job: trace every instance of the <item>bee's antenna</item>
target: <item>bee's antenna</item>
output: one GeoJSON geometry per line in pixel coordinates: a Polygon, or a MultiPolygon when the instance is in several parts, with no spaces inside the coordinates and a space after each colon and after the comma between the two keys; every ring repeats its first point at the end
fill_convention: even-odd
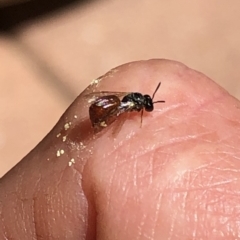
{"type": "MultiPolygon", "coordinates": [[[[158,85],[157,85],[156,89],[153,94],[152,99],[154,99],[155,95],[159,88],[161,84],[161,83],[160,81],[158,85]]],[[[161,101],[157,101],[153,102],[153,104],[158,103],[163,103],[166,101],[162,100],[161,101]]]]}
{"type": "Polygon", "coordinates": [[[163,100],[159,101],[153,102],[153,104],[158,103],[166,103],[164,102],[166,101],[163,100]]]}
{"type": "Polygon", "coordinates": [[[161,83],[160,81],[156,88],[153,94],[152,99],[154,99],[155,95],[159,88],[161,84],[161,83]]]}

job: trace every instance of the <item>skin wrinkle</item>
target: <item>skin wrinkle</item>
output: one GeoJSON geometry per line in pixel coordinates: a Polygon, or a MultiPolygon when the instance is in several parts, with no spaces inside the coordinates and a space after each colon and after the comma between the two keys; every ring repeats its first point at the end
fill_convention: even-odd
{"type": "Polygon", "coordinates": [[[135,134],[129,134],[128,133],[129,137],[124,139],[124,144],[123,146],[123,141],[120,142],[117,147],[114,148],[113,151],[109,152],[108,153],[107,157],[114,154],[117,150],[118,152],[120,148],[121,150],[122,145],[125,149],[127,145],[128,147],[128,144],[127,143],[133,140],[131,139],[135,136],[137,135],[135,134]]]}
{"type": "MultiPolygon", "coordinates": [[[[229,153],[230,152],[224,152],[224,154],[228,155],[235,159],[239,161],[240,159],[240,157],[238,157],[229,153]]],[[[230,169],[233,171],[234,171],[234,169],[230,169]]],[[[235,171],[240,172],[238,170],[235,171]]],[[[226,170],[228,169],[226,168],[225,168],[226,170]]],[[[240,152],[239,153],[240,155],[240,152]]]]}
{"type": "Polygon", "coordinates": [[[202,235],[200,234],[198,234],[198,222],[199,222],[198,218],[198,214],[196,213],[196,209],[193,214],[193,219],[194,225],[193,229],[194,229],[193,235],[194,239],[197,239],[198,235],[202,235]]]}
{"type": "Polygon", "coordinates": [[[208,212],[214,214],[214,216],[218,217],[218,221],[220,224],[224,224],[226,222],[230,222],[231,218],[234,219],[235,219],[236,216],[234,216],[233,211],[234,209],[230,210],[232,211],[226,212],[225,208],[227,207],[223,204],[224,201],[225,199],[222,199],[212,204],[208,204],[207,207],[208,212]],[[223,205],[221,209],[220,210],[216,208],[216,205],[219,205],[219,203],[223,205]]]}
{"type": "MultiPolygon", "coordinates": [[[[64,169],[64,170],[60,172],[60,176],[58,180],[57,185],[56,184],[55,189],[61,188],[60,186],[62,182],[65,182],[62,179],[64,174],[65,174],[67,168],[64,169]]],[[[62,205],[60,201],[57,201],[57,203],[54,202],[56,199],[54,198],[51,200],[52,199],[49,199],[51,202],[50,205],[59,206],[61,206],[62,205]],[[52,201],[52,200],[53,200],[53,203],[52,201]]],[[[62,212],[56,212],[57,215],[63,215],[64,213],[64,211],[60,211],[62,212]]],[[[79,177],[82,174],[78,174],[79,173],[78,171],[74,171],[74,178],[76,174],[77,173],[79,177]]],[[[62,194],[61,190],[58,194],[60,194],[59,198],[57,199],[62,199],[61,195],[62,195],[62,194]]],[[[52,191],[50,190],[45,191],[48,192],[50,191],[51,194],[52,191]]],[[[52,212],[51,215],[53,215],[53,210],[50,212],[52,212]]],[[[36,210],[34,211],[37,211],[37,209],[35,208],[36,210]]],[[[38,218],[40,219],[43,217],[38,218]]],[[[81,178],[82,177],[78,178],[81,179],[81,178]]],[[[48,229],[50,228],[48,227],[47,227],[48,229]]],[[[44,215],[46,214],[45,212],[44,215]]],[[[66,214],[65,217],[66,219],[66,214]]],[[[39,235],[41,234],[36,234],[39,235]]],[[[48,211],[49,213],[49,210],[48,211]]]]}
{"type": "MultiPolygon", "coordinates": [[[[126,206],[128,201],[128,198],[127,197],[129,189],[128,188],[125,192],[125,194],[122,202],[122,206],[120,207],[125,206],[126,206]]],[[[126,218],[124,222],[123,229],[122,227],[124,233],[125,231],[126,233],[127,229],[128,225],[129,227],[129,220],[126,216],[126,218]]]]}
{"type": "Polygon", "coordinates": [[[27,217],[26,215],[25,217],[24,211],[25,213],[24,209],[25,211],[24,206],[24,202],[26,203],[26,201],[25,201],[21,201],[21,198],[20,201],[20,206],[21,210],[20,210],[22,214],[23,212],[22,216],[21,227],[24,231],[25,235],[28,231],[27,230],[26,222],[28,223],[30,221],[25,221],[25,220],[27,217]]]}
{"type": "MultiPolygon", "coordinates": [[[[221,186],[227,185],[233,182],[232,180],[227,181],[227,180],[225,181],[218,182],[214,184],[211,184],[211,186],[206,186],[207,184],[203,186],[199,187],[194,187],[190,188],[190,187],[186,190],[184,189],[175,188],[175,193],[185,193],[187,190],[189,193],[191,192],[195,192],[201,190],[210,190],[218,187],[221,186]]],[[[169,186],[169,187],[165,189],[171,191],[171,186],[169,186]]]]}
{"type": "MultiPolygon", "coordinates": [[[[187,210],[188,202],[188,198],[190,201],[190,197],[189,194],[188,189],[190,186],[190,184],[188,184],[187,190],[186,192],[181,195],[183,195],[182,198],[183,198],[182,203],[181,205],[184,212],[183,213],[184,218],[185,216],[186,222],[189,224],[193,224],[194,222],[194,224],[191,228],[192,232],[193,231],[192,235],[193,239],[195,239],[197,235],[198,227],[198,223],[194,217],[195,217],[193,213],[192,213],[190,217],[187,210]]],[[[189,181],[191,179],[190,174],[189,172],[188,177],[189,181]]],[[[187,182],[189,182],[188,180],[187,182]]]]}
{"type": "MultiPolygon", "coordinates": [[[[221,192],[216,191],[216,194],[218,194],[218,198],[213,202],[213,201],[208,204],[208,210],[218,216],[223,218],[230,217],[235,217],[240,215],[240,210],[238,206],[237,206],[233,208],[228,206],[230,205],[225,205],[225,203],[226,199],[230,196],[226,195],[228,197],[221,197],[221,192]],[[216,207],[216,206],[221,206],[217,208],[216,207]]],[[[239,202],[236,200],[238,199],[230,201],[234,204],[236,204],[239,202]]]]}
{"type": "Polygon", "coordinates": [[[133,165],[133,184],[134,186],[138,186],[137,181],[138,177],[137,164],[136,158],[133,165]]]}
{"type": "MultiPolygon", "coordinates": [[[[156,117],[157,118],[160,116],[164,115],[168,113],[170,113],[174,110],[175,111],[177,110],[181,110],[181,106],[183,109],[183,107],[187,107],[188,105],[188,104],[184,102],[182,103],[176,103],[166,106],[163,108],[160,109],[162,110],[157,109],[154,109],[154,112],[158,113],[160,112],[160,114],[157,114],[156,117]]],[[[170,119],[170,116],[169,117],[170,119]]]]}
{"type": "Polygon", "coordinates": [[[137,226],[138,229],[138,233],[136,237],[136,240],[139,240],[141,236],[145,233],[143,229],[143,228],[145,224],[146,216],[147,218],[146,214],[143,214],[141,219],[140,224],[141,225],[137,226]]]}
{"type": "MultiPolygon", "coordinates": [[[[20,193],[17,191],[14,193],[18,196],[17,200],[18,198],[21,202],[21,205],[23,206],[24,202],[29,201],[33,204],[30,204],[32,209],[32,221],[34,226],[31,233],[33,238],[33,239],[37,239],[35,223],[35,213],[33,207],[34,209],[34,197],[31,197],[29,198],[25,196],[22,196],[20,195],[24,191],[20,191],[20,193]]],[[[36,178],[36,182],[33,188],[33,192],[36,192],[38,188],[39,184],[41,180],[41,176],[40,173],[38,178],[36,178]]],[[[25,212],[23,207],[22,208],[23,216],[24,219],[24,212],[25,212]]],[[[26,230],[25,232],[29,233],[29,231],[28,229],[24,229],[26,230]]],[[[22,188],[22,186],[23,185],[19,184],[19,188],[22,188]]]]}
{"type": "MultiPolygon", "coordinates": [[[[211,168],[210,167],[217,164],[221,162],[221,160],[219,159],[217,159],[213,162],[211,162],[203,163],[195,168],[195,172],[203,169],[203,170],[207,168],[211,168]]],[[[206,152],[207,155],[213,154],[214,153],[206,152]]],[[[201,155],[202,153],[203,152],[198,153],[201,155]]],[[[214,168],[215,170],[215,167],[214,168]]]]}
{"type": "Polygon", "coordinates": [[[55,189],[59,189],[59,187],[63,181],[62,180],[66,172],[65,173],[66,168],[64,171],[64,169],[59,173],[59,177],[57,181],[56,180],[56,185],[55,189]]]}
{"type": "Polygon", "coordinates": [[[207,127],[202,123],[200,123],[200,122],[196,120],[195,122],[194,120],[194,124],[202,128],[206,131],[211,131],[209,130],[213,131],[207,127]]]}
{"type": "MultiPolygon", "coordinates": [[[[219,153],[218,158],[219,156],[219,161],[223,163],[227,163],[229,166],[228,168],[224,167],[223,169],[219,169],[216,165],[216,167],[213,167],[213,169],[220,170],[223,172],[235,173],[239,173],[239,169],[234,168],[233,164],[231,169],[230,166],[231,168],[231,162],[229,162],[227,154],[226,155],[225,153],[223,158],[219,153]]],[[[235,156],[228,155],[231,156],[231,157],[234,161],[235,159],[235,156]]],[[[239,158],[238,158],[235,160],[239,161],[239,158]]]]}
{"type": "MultiPolygon", "coordinates": [[[[151,149],[147,148],[144,148],[149,150],[147,151],[142,152],[144,153],[139,154],[135,154],[134,157],[128,158],[129,159],[124,159],[119,163],[118,161],[117,165],[117,168],[121,168],[120,167],[125,165],[126,164],[128,165],[130,160],[134,160],[138,158],[146,155],[150,152],[151,152],[151,149]]],[[[126,149],[126,146],[121,146],[117,149],[115,149],[119,151],[123,149],[126,149]]],[[[155,150],[159,149],[159,147],[155,147],[155,150]]],[[[111,155],[108,156],[111,157],[111,155]]],[[[156,144],[155,146],[157,146],[156,144]]]]}
{"type": "MultiPolygon", "coordinates": [[[[127,159],[127,158],[120,159],[122,160],[121,161],[117,161],[117,167],[115,168],[120,168],[126,164],[128,165],[130,161],[130,160],[134,160],[135,158],[136,157],[132,158],[133,157],[127,159]]],[[[123,149],[121,148],[125,149],[124,146],[120,146],[118,150],[119,151],[123,149]]],[[[109,169],[110,170],[112,170],[111,166],[109,169]]],[[[108,156],[111,158],[111,155],[108,156]]],[[[114,155],[113,156],[114,158],[114,155]]]]}
{"type": "Polygon", "coordinates": [[[2,215],[2,210],[0,207],[1,212],[0,210],[1,222],[1,223],[0,227],[1,225],[2,235],[1,235],[4,239],[2,240],[8,240],[9,238],[7,236],[6,229],[4,223],[4,221],[2,215]]]}
{"type": "Polygon", "coordinates": [[[201,139],[201,137],[210,135],[214,132],[210,131],[207,131],[209,132],[205,132],[197,134],[187,134],[187,136],[183,136],[171,138],[167,143],[165,140],[166,144],[164,145],[174,145],[178,143],[180,143],[187,142],[192,140],[201,139]]]}
{"type": "MultiPolygon", "coordinates": [[[[195,169],[195,170],[199,170],[208,168],[209,169],[218,170],[218,169],[222,171],[222,172],[224,171],[235,173],[239,173],[239,170],[234,168],[234,166],[231,170],[231,168],[225,168],[227,167],[219,169],[217,164],[222,162],[222,161],[226,159],[224,158],[219,157],[218,159],[217,157],[217,160],[213,162],[209,162],[205,164],[201,164],[200,166],[195,169]]],[[[204,152],[200,152],[201,156],[203,154],[211,155],[216,153],[204,152]]],[[[232,163],[231,162],[227,161],[228,165],[232,163]]],[[[230,156],[233,157],[235,156],[230,156]]],[[[219,153],[218,151],[217,153],[219,153]]]]}
{"type": "MultiPolygon", "coordinates": [[[[218,139],[217,143],[219,143],[223,144],[227,146],[231,149],[235,150],[236,148],[236,147],[229,145],[228,146],[226,141],[232,138],[233,137],[234,137],[236,136],[232,133],[229,133],[229,135],[223,136],[222,135],[220,139],[218,139]]],[[[240,137],[238,136],[236,137],[238,138],[240,137]]],[[[238,131],[238,129],[235,130],[238,131]]]]}
{"type": "MultiPolygon", "coordinates": [[[[235,236],[238,234],[235,234],[235,230],[231,227],[232,224],[231,223],[235,221],[231,221],[231,217],[232,218],[234,217],[230,216],[227,218],[225,218],[225,222],[223,223],[222,224],[221,219],[224,218],[220,216],[217,223],[218,225],[220,224],[223,230],[225,226],[225,229],[227,229],[227,231],[225,235],[226,237],[229,236],[234,235],[232,236],[236,235],[235,236]]],[[[217,230],[213,229],[212,232],[216,231],[216,233],[218,233],[217,230]]],[[[222,235],[223,235],[223,233],[219,233],[222,235]]]]}
{"type": "MultiPolygon", "coordinates": [[[[141,180],[145,181],[145,179],[152,179],[153,177],[153,172],[150,170],[145,172],[141,175],[140,174],[138,178],[140,182],[141,181],[143,181],[141,180]]],[[[133,181],[135,180],[131,180],[126,183],[128,184],[135,182],[133,181]]],[[[149,186],[151,184],[151,180],[149,180],[149,186]]],[[[134,184],[134,186],[138,186],[136,185],[134,184]]],[[[155,168],[154,170],[156,170],[155,168]]]]}
{"type": "Polygon", "coordinates": [[[121,147],[127,148],[125,147],[129,145],[127,143],[132,141],[132,138],[137,136],[135,133],[133,134],[127,134],[130,136],[124,139],[124,144],[123,146],[123,142],[122,140],[119,144],[118,142],[118,146],[114,148],[110,153],[109,151],[107,157],[111,156],[112,155],[117,151],[120,151],[118,150],[122,148],[121,147]]]}
{"type": "Polygon", "coordinates": [[[222,137],[220,138],[215,142],[218,143],[224,144],[224,141],[228,141],[228,140],[233,138],[235,135],[234,133],[230,133],[224,137],[220,136],[222,137]]]}
{"type": "MultiPolygon", "coordinates": [[[[115,232],[115,238],[112,239],[115,239],[120,233],[125,232],[126,232],[129,225],[128,224],[128,216],[127,214],[124,220],[123,227],[122,225],[121,230],[118,230],[121,232],[115,232]]],[[[127,203],[128,199],[129,198],[124,197],[126,196],[124,194],[123,201],[120,202],[121,205],[119,205],[119,209],[122,209],[123,207],[123,210],[121,210],[119,211],[122,215],[122,212],[124,211],[124,208],[123,206],[127,203]]],[[[115,221],[118,223],[121,216],[121,215],[117,215],[115,217],[115,221]]],[[[127,192],[129,191],[127,190],[126,190],[127,192]]],[[[104,237],[103,239],[105,239],[104,237]]]]}
{"type": "MultiPolygon", "coordinates": [[[[234,120],[226,117],[226,116],[223,115],[218,112],[214,111],[211,111],[211,112],[207,109],[203,109],[202,112],[210,113],[211,114],[215,114],[217,116],[221,117],[223,119],[232,123],[233,122],[239,126],[238,128],[240,128],[240,121],[237,121],[237,119],[234,120]]],[[[237,125],[233,126],[236,127],[236,126],[237,125]]]]}
{"type": "MultiPolygon", "coordinates": [[[[177,201],[179,197],[184,203],[182,204],[185,205],[183,216],[184,214],[184,219],[186,219],[186,223],[189,222],[187,223],[191,224],[191,232],[192,232],[194,228],[194,232],[191,235],[191,239],[195,239],[194,236],[195,238],[198,234],[197,233],[200,228],[198,222],[195,221],[194,227],[193,228],[192,224],[196,218],[193,213],[193,208],[189,213],[189,208],[188,206],[191,201],[192,198],[186,190],[186,193],[180,194],[182,195],[177,194],[177,197],[175,197],[174,196],[173,201],[177,201]],[[186,209],[187,206],[188,208],[188,211],[185,210],[186,209]],[[189,201],[188,199],[189,197],[189,201]]],[[[185,232],[187,229],[184,231],[176,231],[176,232],[173,239],[176,239],[177,237],[182,238],[186,237],[186,232],[185,232]]],[[[194,205],[195,211],[198,211],[196,210],[197,206],[195,205],[194,205]]],[[[173,194],[176,195],[176,194],[173,190],[173,194]]],[[[173,230],[170,232],[173,233],[173,230]]],[[[199,235],[202,236],[202,234],[199,235]]],[[[200,203],[200,200],[199,201],[200,203]]]]}
{"type": "Polygon", "coordinates": [[[157,227],[157,223],[159,222],[160,214],[159,215],[161,207],[162,197],[163,194],[161,193],[160,192],[157,198],[157,201],[155,214],[154,219],[154,224],[152,230],[152,235],[151,233],[152,239],[155,239],[156,235],[156,231],[155,230],[157,227]]]}
{"type": "MultiPolygon", "coordinates": [[[[172,138],[167,142],[165,141],[164,147],[168,145],[177,143],[181,143],[181,141],[185,141],[192,140],[200,138],[198,137],[206,136],[210,135],[214,133],[215,132],[211,130],[207,130],[209,131],[198,133],[200,134],[195,133],[186,135],[179,137],[172,138]]],[[[175,123],[174,125],[177,129],[178,127],[178,125],[180,129],[184,121],[180,121],[182,122],[175,123]]],[[[159,134],[159,131],[158,133],[154,133],[154,135],[159,134]]],[[[197,125],[198,125],[197,121],[196,124],[197,125]]],[[[167,132],[167,129],[163,129],[166,130],[167,132]]]]}
{"type": "Polygon", "coordinates": [[[223,207],[223,203],[225,199],[226,198],[222,195],[223,196],[219,195],[218,198],[215,198],[209,201],[208,204],[209,206],[213,205],[213,206],[220,203],[220,206],[223,207]]]}
{"type": "MultiPolygon", "coordinates": [[[[149,184],[152,184],[153,182],[154,168],[154,157],[153,159],[154,153],[153,155],[154,151],[149,157],[149,172],[153,174],[150,174],[149,184]]],[[[148,171],[147,171],[143,174],[145,175],[148,171]]]]}
{"type": "MultiPolygon", "coordinates": [[[[220,90],[222,91],[218,91],[219,93],[218,95],[214,96],[211,98],[207,98],[207,100],[205,99],[199,98],[199,96],[196,96],[196,98],[193,99],[198,99],[194,101],[198,103],[198,106],[194,109],[196,110],[207,109],[207,106],[211,105],[211,103],[219,102],[217,101],[223,99],[226,97],[226,90],[222,89],[220,90]],[[199,100],[201,101],[198,101],[199,100]]],[[[195,95],[191,95],[190,97],[192,100],[194,96],[195,97],[195,95]]]]}
{"type": "Polygon", "coordinates": [[[236,174],[233,173],[237,173],[236,172],[231,170],[231,169],[227,171],[223,168],[224,169],[216,168],[209,168],[208,171],[209,173],[210,171],[214,173],[215,177],[216,175],[220,176],[225,176],[225,179],[222,180],[223,184],[224,183],[228,181],[231,183],[237,182],[239,179],[238,177],[234,177],[236,174]],[[224,174],[226,171],[228,174],[229,175],[224,174]],[[215,174],[214,170],[216,170],[216,174],[215,174]],[[233,174],[235,175],[233,176],[232,176],[233,174]]]}
{"type": "MultiPolygon", "coordinates": [[[[226,90],[224,90],[222,89],[219,94],[210,98],[209,96],[206,101],[206,99],[204,99],[200,102],[199,103],[191,112],[194,113],[196,113],[200,111],[200,112],[206,109],[208,109],[207,107],[211,106],[211,104],[214,104],[218,102],[218,100],[220,100],[226,98],[226,90]]],[[[192,99],[193,96],[191,94],[190,98],[192,99]]],[[[191,114],[194,115],[199,115],[197,114],[191,114]]],[[[198,95],[197,97],[199,97],[198,95]]]]}
{"type": "MultiPolygon", "coordinates": [[[[205,190],[202,195],[203,197],[205,195],[207,190],[205,190]]],[[[205,211],[209,213],[209,210],[205,211]]],[[[221,212],[220,215],[221,217],[221,212]]],[[[189,194],[189,191],[188,192],[189,194]]],[[[205,200],[205,202],[206,202],[206,201],[205,200]]],[[[217,209],[216,208],[216,210],[217,210],[217,209]]],[[[218,211],[219,211],[219,210],[218,209],[218,211]]]]}
{"type": "Polygon", "coordinates": [[[33,233],[34,239],[41,239],[40,234],[39,232],[38,234],[38,230],[36,218],[36,213],[37,211],[35,203],[35,198],[33,198],[32,211],[33,220],[34,226],[33,230],[35,231],[33,233]]]}
{"type": "MultiPolygon", "coordinates": [[[[37,215],[35,214],[36,217],[34,218],[36,219],[35,222],[38,223],[39,221],[40,225],[37,224],[35,225],[40,227],[36,228],[36,234],[38,239],[44,239],[44,236],[49,235],[47,236],[51,236],[49,234],[48,228],[46,223],[46,219],[42,216],[47,215],[44,213],[44,209],[42,209],[42,203],[37,205],[40,205],[40,208],[37,207],[36,200],[35,201],[35,210],[37,214],[37,215]],[[45,233],[43,237],[42,232],[46,232],[45,233]],[[42,223],[41,220],[41,219],[43,219],[42,223]],[[40,216],[37,216],[38,215],[40,216]]],[[[49,197],[46,197],[46,201],[47,205],[51,205],[49,203],[49,197]]],[[[38,201],[39,203],[39,200],[38,201]]]]}
{"type": "MultiPolygon", "coordinates": [[[[155,128],[154,131],[153,136],[154,134],[154,136],[159,134],[164,130],[166,130],[173,126],[177,129],[177,125],[178,126],[182,127],[186,122],[186,118],[188,120],[192,120],[190,118],[190,116],[188,116],[185,118],[183,117],[179,118],[179,114],[177,117],[173,117],[165,116],[166,119],[171,120],[176,120],[174,121],[167,121],[170,123],[163,129],[162,127],[158,128],[155,128]]],[[[194,117],[193,115],[192,119],[194,117]]]]}
{"type": "MultiPolygon", "coordinates": [[[[8,240],[10,238],[7,237],[7,233],[6,228],[4,222],[5,222],[3,216],[2,212],[3,214],[3,205],[1,200],[0,202],[0,210],[1,224],[1,229],[3,229],[3,235],[4,239],[8,240]]],[[[0,182],[0,189],[2,189],[2,185],[0,182]]]]}
{"type": "Polygon", "coordinates": [[[123,207],[127,205],[128,197],[127,197],[129,193],[129,187],[127,188],[126,189],[124,193],[124,197],[121,202],[121,206],[119,207],[125,208],[123,207]]]}
{"type": "MultiPolygon", "coordinates": [[[[145,171],[143,174],[138,176],[138,179],[141,180],[143,178],[150,177],[148,178],[153,179],[153,171],[150,170],[152,169],[145,171]]],[[[126,184],[133,183],[134,186],[138,186],[137,185],[136,181],[135,183],[134,180],[129,180],[130,181],[126,181],[125,180],[126,184]]],[[[134,163],[136,163],[138,159],[137,158],[135,159],[134,157],[134,163]]],[[[134,173],[134,179],[136,178],[135,175],[136,176],[134,173]]],[[[153,180],[152,180],[148,183],[150,184],[153,180]]],[[[156,166],[155,168],[152,170],[156,170],[156,166]]],[[[143,156],[146,154],[142,155],[143,156]]]]}
{"type": "Polygon", "coordinates": [[[128,218],[126,218],[123,224],[123,227],[121,232],[126,233],[127,232],[127,228],[129,225],[129,223],[128,218]]]}
{"type": "Polygon", "coordinates": [[[113,180],[115,177],[117,167],[117,163],[115,160],[114,165],[114,167],[112,171],[112,174],[110,178],[109,185],[109,191],[107,191],[107,197],[106,208],[111,207],[111,203],[110,205],[111,199],[111,194],[113,187],[113,180]]]}
{"type": "MultiPolygon", "coordinates": [[[[220,169],[223,171],[237,173],[239,173],[239,169],[227,168],[223,168],[225,169],[220,169]]],[[[232,156],[230,156],[234,158],[236,157],[232,156]]],[[[236,159],[239,160],[239,158],[236,159]]],[[[237,179],[236,177],[235,179],[237,179]]]]}
{"type": "MultiPolygon", "coordinates": [[[[188,198],[188,189],[190,185],[188,184],[187,188],[186,186],[187,191],[184,193],[183,194],[183,201],[181,202],[181,206],[184,211],[184,214],[186,214],[185,210],[186,212],[186,206],[187,204],[186,203],[188,198]]],[[[189,173],[187,179],[190,179],[190,175],[189,173]]],[[[187,182],[189,182],[188,180],[187,182]]]]}
{"type": "Polygon", "coordinates": [[[174,230],[177,217],[177,210],[172,216],[170,226],[169,235],[168,240],[174,240],[174,236],[175,238],[174,234],[174,230]]]}
{"type": "MultiPolygon", "coordinates": [[[[211,105],[214,102],[219,99],[224,98],[224,92],[222,92],[222,93],[206,101],[201,102],[197,107],[193,108],[193,109],[186,104],[181,105],[183,106],[187,106],[188,114],[186,117],[182,117],[181,115],[180,121],[178,118],[175,118],[175,120],[179,120],[173,124],[176,125],[177,123],[180,127],[183,124],[185,124],[185,120],[188,119],[188,121],[195,117],[199,115],[199,111],[200,111],[204,112],[207,106],[211,105]],[[190,114],[193,117],[189,119],[190,114]]],[[[154,134],[157,134],[157,130],[156,130],[154,134]]],[[[211,112],[210,113],[211,115],[211,112]]]]}
{"type": "MultiPolygon", "coordinates": [[[[9,221],[5,221],[4,217],[3,219],[2,217],[2,223],[7,222],[3,225],[4,227],[6,238],[8,239],[12,237],[12,232],[10,228],[9,229],[9,225],[8,223],[9,221]],[[6,225],[7,227],[7,228],[5,227],[6,225]]],[[[14,199],[14,195],[16,195],[18,194],[14,191],[13,191],[8,194],[9,195],[4,197],[10,197],[10,199],[14,199]]],[[[16,210],[11,205],[12,211],[14,214],[14,221],[16,221],[18,216],[16,214],[16,210]]],[[[1,214],[3,213],[4,216],[4,211],[6,211],[9,206],[5,207],[1,209],[1,214]]],[[[13,200],[15,201],[11,201],[10,204],[14,205],[14,202],[17,202],[17,200],[13,200]]],[[[19,226],[17,223],[16,228],[19,228],[19,226]]]]}
{"type": "MultiPolygon", "coordinates": [[[[208,177],[206,185],[211,186],[213,188],[223,185],[222,186],[225,184],[232,183],[237,180],[239,180],[235,177],[236,178],[232,177],[229,179],[225,177],[224,178],[222,177],[217,181],[218,182],[214,181],[214,177],[213,175],[209,177],[208,177]]],[[[223,172],[222,169],[216,169],[216,168],[214,169],[218,172],[223,172]]],[[[208,169],[205,170],[209,172],[209,170],[211,169],[208,168],[208,169]]],[[[220,173],[219,176],[221,176],[220,173]]]]}
{"type": "MultiPolygon", "coordinates": [[[[80,184],[82,187],[82,182],[83,178],[82,177],[82,173],[78,170],[79,169],[75,167],[73,163],[71,166],[66,166],[66,169],[65,167],[64,171],[68,171],[68,168],[71,167],[71,169],[73,172],[73,176],[74,178],[77,174],[78,175],[80,180],[81,180],[81,184],[80,184]]],[[[81,189],[81,187],[78,188],[81,189]]]]}
{"type": "Polygon", "coordinates": [[[115,155],[115,153],[123,148],[124,148],[125,150],[126,146],[130,145],[128,144],[135,135],[135,134],[129,136],[132,136],[128,138],[124,138],[124,141],[123,141],[119,142],[117,146],[116,145],[112,151],[108,151],[108,154],[104,155],[104,158],[111,157],[111,155],[115,155]],[[123,143],[124,142],[124,145],[123,143]]]}

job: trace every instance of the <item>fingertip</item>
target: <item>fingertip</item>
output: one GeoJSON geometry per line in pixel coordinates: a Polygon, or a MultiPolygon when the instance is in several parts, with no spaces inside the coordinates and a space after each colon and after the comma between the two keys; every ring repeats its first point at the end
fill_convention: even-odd
{"type": "MultiPolygon", "coordinates": [[[[55,233],[64,236],[72,231],[73,236],[77,237],[89,228],[95,234],[95,226],[94,222],[98,215],[102,217],[97,222],[100,236],[108,234],[108,239],[114,239],[117,232],[120,239],[134,239],[137,235],[136,226],[139,226],[150,217],[149,223],[146,231],[159,225],[151,218],[157,211],[166,217],[164,211],[159,211],[161,195],[167,185],[172,183],[176,174],[181,174],[202,164],[202,160],[195,157],[196,148],[206,147],[203,143],[217,140],[219,136],[223,136],[221,129],[230,130],[229,125],[217,124],[219,118],[212,116],[211,111],[218,108],[224,116],[232,110],[221,105],[221,109],[216,103],[222,103],[222,99],[227,96],[226,92],[205,76],[177,62],[165,60],[150,60],[125,64],[110,71],[103,76],[93,81],[90,85],[72,104],[51,132],[34,151],[25,158],[24,163],[15,168],[16,175],[8,186],[8,193],[17,188],[19,192],[28,193],[29,198],[34,197],[40,199],[38,213],[43,225],[46,220],[58,219],[53,224],[55,233]],[[84,96],[89,93],[98,91],[137,92],[152,95],[160,81],[162,86],[155,95],[155,100],[162,100],[166,102],[157,104],[153,112],[144,112],[142,128],[140,125],[140,116],[138,112],[131,112],[125,116],[120,116],[115,123],[96,135],[94,134],[88,114],[89,104],[84,96]],[[112,132],[121,122],[122,117],[124,122],[117,135],[113,136],[112,132]],[[18,179],[21,179],[20,189],[18,179]],[[62,228],[58,227],[60,221],[62,228]],[[149,211],[149,206],[153,206],[149,211]]],[[[47,236],[48,232],[41,228],[43,236],[47,236]]],[[[231,113],[231,118],[240,117],[231,113]]]]}
{"type": "MultiPolygon", "coordinates": [[[[232,99],[227,92],[207,77],[179,63],[165,60],[151,60],[123,65],[112,75],[104,77],[97,87],[97,90],[122,91],[139,92],[145,94],[153,93],[158,83],[162,82],[161,89],[155,94],[166,102],[159,104],[152,113],[144,113],[142,127],[140,127],[140,117],[138,113],[129,113],[124,124],[115,139],[111,136],[111,126],[91,143],[94,150],[93,160],[88,165],[88,170],[91,174],[91,183],[94,187],[97,212],[101,217],[101,221],[97,222],[100,236],[104,236],[113,239],[117,236],[121,239],[132,239],[140,234],[137,228],[154,239],[150,232],[154,232],[155,239],[161,238],[170,238],[172,222],[179,219],[179,224],[174,225],[174,231],[180,234],[185,230],[185,237],[192,238],[191,231],[188,227],[184,217],[185,211],[193,211],[194,201],[185,209],[179,201],[184,201],[184,194],[178,196],[178,191],[188,191],[189,179],[187,174],[196,169],[203,169],[199,176],[204,173],[206,164],[210,164],[218,160],[214,158],[205,158],[199,153],[206,152],[213,152],[216,147],[223,148],[220,142],[226,129],[230,131],[231,127],[220,118],[212,112],[221,111],[222,116],[227,116],[229,106],[222,106],[223,101],[232,99]],[[180,211],[177,217],[175,212],[180,211]]],[[[207,189],[207,183],[200,177],[195,179],[195,183],[203,184],[207,189]]],[[[198,191],[192,195],[198,199],[198,191]]],[[[205,222],[198,222],[199,226],[205,222]]]]}

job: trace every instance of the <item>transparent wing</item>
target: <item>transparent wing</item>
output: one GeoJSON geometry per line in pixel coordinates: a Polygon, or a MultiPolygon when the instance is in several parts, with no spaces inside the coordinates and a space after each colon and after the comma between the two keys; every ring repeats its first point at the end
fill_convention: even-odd
{"type": "Polygon", "coordinates": [[[123,97],[130,93],[131,92],[116,92],[106,91],[103,91],[99,92],[94,92],[87,94],[83,96],[86,100],[87,98],[88,103],[93,103],[97,99],[101,97],[110,95],[114,95],[121,99],[123,97]]]}

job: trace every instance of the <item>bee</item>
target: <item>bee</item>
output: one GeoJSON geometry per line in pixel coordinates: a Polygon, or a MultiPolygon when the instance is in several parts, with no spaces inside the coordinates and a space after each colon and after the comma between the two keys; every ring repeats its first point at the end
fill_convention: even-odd
{"type": "Polygon", "coordinates": [[[148,95],[144,95],[138,92],[111,92],[109,91],[95,92],[85,95],[89,100],[90,105],[89,110],[89,117],[95,134],[101,131],[113,123],[121,114],[134,111],[141,112],[141,124],[142,122],[143,110],[150,112],[154,110],[154,103],[164,103],[164,100],[157,101],[153,101],[154,97],[160,86],[162,82],[159,82],[152,96],[148,95]]]}

